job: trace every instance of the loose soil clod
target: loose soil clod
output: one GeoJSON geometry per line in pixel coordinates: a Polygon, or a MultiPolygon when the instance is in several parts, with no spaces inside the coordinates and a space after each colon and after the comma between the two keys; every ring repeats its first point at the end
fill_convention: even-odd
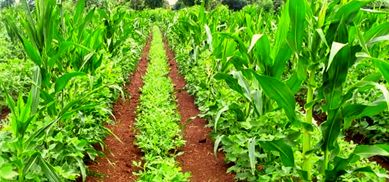
{"type": "Polygon", "coordinates": [[[0,120],[5,119],[10,112],[11,111],[7,108],[0,108],[0,112],[1,110],[0,115],[0,120]]]}
{"type": "Polygon", "coordinates": [[[151,34],[143,50],[141,60],[140,60],[136,71],[130,80],[130,84],[126,88],[131,97],[129,100],[125,100],[119,99],[114,107],[114,113],[117,123],[116,123],[107,127],[117,136],[118,136],[123,143],[119,141],[112,136],[107,137],[105,141],[106,147],[105,152],[105,157],[100,158],[94,163],[89,166],[89,170],[97,175],[86,178],[88,182],[106,181],[113,182],[128,182],[135,181],[137,177],[132,174],[136,169],[132,164],[132,162],[141,160],[142,154],[141,152],[134,143],[135,139],[133,132],[134,132],[134,124],[136,116],[136,110],[140,95],[140,90],[143,86],[143,82],[142,78],[146,71],[148,63],[148,57],[152,36],[151,34]]]}
{"type": "MultiPolygon", "coordinates": [[[[191,182],[230,182],[234,181],[234,176],[231,174],[227,174],[228,165],[224,161],[224,155],[220,151],[217,158],[213,155],[213,144],[209,136],[211,129],[205,127],[207,123],[204,119],[196,118],[186,125],[184,132],[184,139],[186,140],[186,144],[183,149],[184,154],[177,158],[184,172],[191,172],[191,182]]],[[[194,103],[194,98],[187,93],[184,88],[186,84],[184,79],[179,73],[174,54],[169,47],[166,38],[164,44],[165,49],[171,68],[169,75],[173,82],[175,88],[179,112],[181,116],[181,123],[184,124],[189,119],[199,114],[199,110],[194,103]]]]}

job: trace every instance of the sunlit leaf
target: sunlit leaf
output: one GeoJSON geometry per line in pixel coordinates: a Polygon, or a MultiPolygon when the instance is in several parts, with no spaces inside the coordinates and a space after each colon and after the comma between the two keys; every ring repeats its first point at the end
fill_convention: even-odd
{"type": "Polygon", "coordinates": [[[257,160],[256,162],[255,151],[256,140],[255,138],[251,138],[248,140],[248,144],[249,158],[251,170],[252,175],[256,174],[255,173],[256,168],[255,167],[257,160]]]}
{"type": "Polygon", "coordinates": [[[292,92],[288,86],[284,83],[278,80],[271,77],[259,75],[254,73],[255,76],[259,84],[263,90],[266,95],[277,102],[278,105],[284,109],[286,114],[291,121],[296,121],[295,104],[296,104],[293,93],[292,92]]]}
{"type": "Polygon", "coordinates": [[[78,76],[82,76],[86,74],[82,72],[70,72],[72,73],[67,73],[58,78],[55,83],[55,91],[58,92],[63,90],[69,81],[73,78],[78,76]]]}
{"type": "Polygon", "coordinates": [[[275,151],[279,153],[280,155],[281,161],[285,166],[289,166],[291,167],[295,165],[294,160],[294,154],[292,148],[282,140],[274,140],[272,141],[259,141],[260,145],[266,150],[271,151],[275,151]]]}

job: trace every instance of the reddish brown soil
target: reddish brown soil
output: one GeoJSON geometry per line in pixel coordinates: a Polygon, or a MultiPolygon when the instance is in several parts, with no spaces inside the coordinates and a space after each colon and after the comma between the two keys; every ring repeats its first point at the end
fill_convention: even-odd
{"type": "Polygon", "coordinates": [[[0,114],[0,120],[5,119],[10,112],[11,111],[7,108],[1,108],[0,111],[1,111],[0,114]]]}
{"type": "MultiPolygon", "coordinates": [[[[345,140],[349,142],[352,141],[355,143],[360,144],[367,144],[366,138],[362,135],[357,133],[353,133],[353,131],[352,130],[349,130],[345,131],[345,140]]],[[[385,157],[377,156],[375,156],[368,159],[371,161],[375,161],[389,172],[389,158],[385,157]]],[[[318,125],[320,125],[325,121],[327,120],[327,114],[324,112],[318,111],[314,111],[313,114],[314,119],[316,120],[318,125]]],[[[304,107],[304,106],[306,102],[302,96],[300,95],[296,95],[295,98],[297,102],[301,107],[303,112],[305,112],[304,107]]]]}
{"type": "MultiPolygon", "coordinates": [[[[346,130],[345,133],[345,140],[349,142],[352,141],[355,143],[360,144],[367,144],[368,142],[366,140],[365,136],[362,135],[357,133],[353,133],[353,131],[351,130],[346,130]]],[[[377,156],[375,156],[368,159],[371,161],[375,161],[389,172],[389,158],[385,157],[377,156]]],[[[314,111],[313,114],[314,119],[316,120],[318,125],[320,125],[325,121],[327,120],[327,114],[324,112],[318,111],[314,111]]],[[[295,98],[298,103],[301,107],[303,112],[305,112],[304,107],[306,101],[304,99],[301,95],[296,95],[295,98]]],[[[373,123],[373,121],[370,122],[373,123]]]]}
{"type": "Polygon", "coordinates": [[[183,90],[186,84],[184,79],[179,73],[174,54],[168,45],[168,44],[165,38],[164,44],[167,56],[168,56],[169,62],[171,69],[169,75],[175,86],[179,112],[181,116],[181,123],[185,125],[184,134],[184,139],[186,140],[186,144],[183,148],[184,154],[178,157],[178,161],[179,161],[184,172],[191,172],[191,182],[227,182],[234,181],[234,175],[226,173],[228,167],[224,161],[224,155],[220,152],[216,158],[213,153],[213,143],[209,136],[211,129],[206,127],[207,122],[203,119],[197,118],[188,123],[186,123],[190,118],[195,117],[199,114],[199,109],[195,106],[193,97],[189,95],[187,91],[183,90]]]}
{"type": "MultiPolygon", "coordinates": [[[[353,131],[352,130],[349,130],[345,131],[345,140],[348,141],[352,141],[357,144],[360,145],[367,144],[368,142],[365,137],[365,136],[362,135],[357,133],[353,133],[353,131]]],[[[374,161],[378,163],[380,166],[386,169],[388,174],[389,174],[389,159],[388,157],[378,156],[374,156],[369,158],[370,161],[374,161]]]]}
{"type": "Polygon", "coordinates": [[[132,174],[137,169],[132,165],[132,161],[137,161],[141,160],[142,154],[141,152],[134,143],[135,138],[134,135],[134,124],[136,116],[136,110],[140,95],[140,89],[143,85],[143,81],[142,78],[146,71],[148,63],[148,55],[152,38],[151,34],[143,51],[141,59],[135,72],[130,80],[130,84],[126,88],[132,98],[126,100],[120,99],[117,102],[114,107],[114,113],[117,123],[114,125],[107,126],[122,142],[118,141],[114,136],[108,136],[105,140],[106,147],[104,151],[105,157],[100,158],[94,163],[89,166],[92,176],[88,177],[86,181],[91,182],[103,181],[110,182],[126,182],[135,181],[137,177],[132,174]]]}
{"type": "Polygon", "coordinates": [[[369,158],[369,160],[374,161],[381,165],[381,167],[385,168],[386,169],[388,174],[389,174],[389,159],[381,156],[376,156],[369,158]]]}
{"type": "MultiPolygon", "coordinates": [[[[327,116],[326,113],[319,110],[314,110],[313,113],[313,117],[318,125],[320,126],[323,122],[327,120],[327,116]]],[[[300,111],[304,112],[305,114],[305,109],[304,107],[306,103],[305,98],[300,94],[296,94],[295,97],[296,102],[298,103],[300,107],[300,111]]]]}

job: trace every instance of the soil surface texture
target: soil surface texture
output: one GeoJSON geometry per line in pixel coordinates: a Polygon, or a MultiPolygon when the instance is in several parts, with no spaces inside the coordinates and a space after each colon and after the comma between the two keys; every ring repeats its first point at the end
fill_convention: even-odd
{"type": "Polygon", "coordinates": [[[185,153],[177,158],[184,172],[191,172],[191,182],[230,182],[234,181],[234,175],[230,174],[227,174],[228,165],[224,161],[224,154],[221,152],[218,153],[218,157],[216,158],[213,153],[213,143],[209,135],[211,129],[206,127],[207,121],[198,117],[200,112],[194,103],[194,99],[184,88],[186,84],[184,78],[180,75],[173,51],[169,47],[167,40],[165,38],[164,43],[165,50],[169,61],[170,69],[171,69],[169,75],[173,82],[175,89],[179,113],[181,116],[181,123],[184,127],[183,131],[186,144],[182,150],[185,153]],[[192,117],[196,117],[196,119],[189,121],[192,117]]]}
{"type": "MultiPolygon", "coordinates": [[[[367,140],[366,139],[363,135],[357,133],[353,133],[353,131],[351,130],[349,130],[345,132],[345,140],[350,142],[351,141],[359,145],[363,145],[365,144],[369,145],[367,140]]],[[[378,163],[379,165],[387,170],[387,174],[389,175],[389,157],[379,156],[374,156],[369,158],[370,161],[374,161],[378,163]]],[[[389,182],[389,179],[386,180],[389,182]]]]}
{"type": "Polygon", "coordinates": [[[1,110],[0,115],[0,120],[5,119],[10,112],[11,111],[7,108],[0,108],[0,112],[1,110]]]}
{"type": "Polygon", "coordinates": [[[140,161],[142,157],[142,154],[135,144],[135,131],[134,126],[136,115],[136,109],[139,101],[140,91],[143,85],[143,77],[146,71],[148,63],[148,57],[152,36],[151,34],[143,50],[142,55],[136,70],[130,79],[130,83],[125,87],[129,93],[131,98],[124,100],[120,98],[114,106],[114,115],[116,119],[116,124],[107,126],[122,142],[118,141],[114,136],[110,135],[105,140],[106,147],[104,151],[105,156],[100,158],[89,166],[90,175],[87,179],[88,182],[98,182],[102,181],[109,182],[131,182],[136,180],[136,176],[132,173],[138,169],[132,165],[132,161],[140,161]]]}

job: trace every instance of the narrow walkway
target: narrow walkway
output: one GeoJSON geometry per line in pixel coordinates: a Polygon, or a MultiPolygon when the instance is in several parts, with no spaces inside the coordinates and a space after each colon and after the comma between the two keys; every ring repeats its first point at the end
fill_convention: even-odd
{"type": "Polygon", "coordinates": [[[148,57],[152,36],[151,33],[146,45],[143,50],[141,60],[140,60],[136,71],[130,79],[130,83],[126,88],[131,97],[129,100],[125,100],[119,99],[114,108],[114,114],[117,124],[108,126],[108,127],[115,135],[119,137],[122,143],[112,136],[107,137],[105,141],[106,147],[104,151],[106,156],[98,159],[98,161],[89,166],[90,173],[87,179],[88,182],[106,181],[107,182],[131,182],[136,180],[136,176],[132,174],[136,169],[132,166],[132,162],[141,160],[142,154],[134,143],[135,138],[134,133],[134,124],[136,116],[136,110],[140,95],[140,90],[143,86],[143,82],[142,78],[146,71],[148,63],[148,57]]]}
{"type": "MultiPolygon", "coordinates": [[[[184,133],[184,138],[186,141],[185,147],[183,148],[184,154],[178,157],[178,159],[184,172],[191,172],[191,182],[230,182],[234,181],[234,176],[231,174],[227,174],[227,166],[224,161],[224,156],[220,151],[217,159],[213,153],[213,143],[209,136],[211,129],[206,127],[206,121],[200,118],[196,118],[186,125],[184,133]]],[[[184,88],[186,84],[184,78],[180,75],[174,54],[168,45],[168,43],[165,38],[164,45],[171,69],[169,75],[175,86],[179,112],[181,116],[181,122],[184,126],[187,120],[198,115],[199,111],[195,104],[193,99],[184,88]]]]}

